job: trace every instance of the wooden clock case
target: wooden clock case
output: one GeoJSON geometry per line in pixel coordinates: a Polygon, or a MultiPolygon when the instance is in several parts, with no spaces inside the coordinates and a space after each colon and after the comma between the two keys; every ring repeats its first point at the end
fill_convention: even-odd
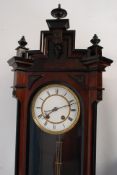
{"type": "Polygon", "coordinates": [[[13,91],[13,95],[17,98],[18,103],[17,108],[17,123],[16,146],[16,154],[15,175],[41,175],[45,174],[50,175],[50,173],[42,173],[38,172],[36,161],[39,161],[36,156],[38,153],[38,149],[40,144],[44,145],[43,141],[38,142],[41,137],[48,140],[48,147],[50,150],[52,146],[49,141],[50,139],[53,144],[57,136],[50,136],[47,138],[45,133],[42,133],[37,126],[34,126],[31,115],[31,101],[35,93],[42,87],[49,84],[54,83],[58,83],[66,85],[72,89],[78,96],[80,100],[81,106],[81,113],[80,120],[76,126],[70,131],[62,136],[63,146],[63,159],[64,165],[69,166],[66,162],[71,160],[76,160],[76,163],[78,163],[77,167],[76,174],[71,171],[74,165],[70,164],[72,168],[69,170],[72,173],[63,173],[67,170],[66,166],[61,174],[61,175],[65,174],[70,175],[74,173],[74,175],[95,175],[96,149],[96,132],[97,104],[102,98],[102,72],[106,70],[104,69],[112,63],[112,60],[102,56],[102,47],[98,45],[100,41],[96,34],[91,41],[92,45],[86,49],[75,49],[75,30],[68,30],[69,26],[69,19],[60,19],[66,15],[66,11],[59,6],[58,8],[52,11],[52,15],[58,19],[54,19],[46,20],[50,31],[41,31],[40,50],[29,50],[25,47],[27,43],[23,36],[19,42],[19,46],[17,49],[17,56],[15,56],[8,61],[9,65],[13,67],[14,75],[13,91]],[[33,161],[35,165],[33,165],[33,161]]]}

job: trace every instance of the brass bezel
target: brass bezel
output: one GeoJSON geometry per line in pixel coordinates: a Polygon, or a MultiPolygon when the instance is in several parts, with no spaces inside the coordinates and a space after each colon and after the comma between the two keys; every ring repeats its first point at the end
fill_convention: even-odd
{"type": "Polygon", "coordinates": [[[80,117],[80,101],[78,97],[75,92],[68,87],[62,84],[48,84],[50,85],[46,85],[39,90],[38,91],[34,96],[32,101],[31,106],[32,117],[37,126],[43,131],[49,134],[57,135],[66,133],[67,132],[71,130],[77,123],[80,117]],[[44,127],[37,121],[37,117],[35,115],[34,109],[36,100],[37,98],[41,93],[43,91],[48,88],[53,87],[53,86],[56,87],[61,87],[65,89],[67,90],[65,91],[69,91],[74,97],[76,99],[78,110],[76,118],[72,124],[71,125],[71,126],[61,131],[52,131],[44,127]]]}

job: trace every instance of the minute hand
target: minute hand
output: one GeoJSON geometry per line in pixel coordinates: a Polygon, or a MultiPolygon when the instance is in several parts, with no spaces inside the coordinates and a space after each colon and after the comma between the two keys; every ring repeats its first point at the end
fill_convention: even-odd
{"type": "Polygon", "coordinates": [[[74,104],[75,104],[77,103],[73,103],[71,104],[65,105],[57,108],[57,110],[65,107],[70,106],[74,104]]]}
{"type": "Polygon", "coordinates": [[[51,112],[49,114],[58,110],[59,109],[69,106],[74,105],[72,104],[76,104],[77,103],[73,103],[59,107],[55,107],[51,110],[44,111],[47,112],[51,112]]]}

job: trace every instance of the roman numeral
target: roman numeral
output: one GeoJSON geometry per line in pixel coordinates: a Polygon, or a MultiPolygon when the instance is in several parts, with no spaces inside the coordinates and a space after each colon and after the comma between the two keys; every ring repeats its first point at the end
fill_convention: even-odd
{"type": "Polygon", "coordinates": [[[47,119],[44,124],[46,126],[48,122],[47,119]]]}
{"type": "Polygon", "coordinates": [[[43,102],[45,100],[40,97],[40,98],[43,102]]]}
{"type": "Polygon", "coordinates": [[[73,99],[69,101],[70,103],[74,101],[74,99],[73,99]]]}
{"type": "Polygon", "coordinates": [[[70,117],[67,118],[71,121],[74,120],[70,117]]]}
{"type": "Polygon", "coordinates": [[[53,125],[53,129],[56,129],[56,125],[54,123],[53,125]]]}
{"type": "Polygon", "coordinates": [[[57,89],[56,89],[56,93],[57,95],[59,90],[57,89]]]}
{"type": "Polygon", "coordinates": [[[35,107],[40,109],[42,108],[40,107],[35,107]]]}
{"type": "Polygon", "coordinates": [[[50,95],[49,91],[48,90],[47,93],[49,97],[50,95]]]}
{"type": "Polygon", "coordinates": [[[65,125],[63,124],[64,129],[65,127],[65,125]]]}
{"type": "Polygon", "coordinates": [[[67,92],[65,92],[64,96],[68,95],[67,94],[67,92]]]}
{"type": "Polygon", "coordinates": [[[72,111],[76,111],[76,109],[69,109],[72,111]]]}
{"type": "Polygon", "coordinates": [[[37,118],[40,118],[44,116],[41,114],[37,116],[39,117],[37,118]]]}

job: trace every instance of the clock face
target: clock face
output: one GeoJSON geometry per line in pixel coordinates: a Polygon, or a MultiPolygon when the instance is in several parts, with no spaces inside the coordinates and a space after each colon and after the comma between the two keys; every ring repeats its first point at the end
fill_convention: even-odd
{"type": "Polygon", "coordinates": [[[76,94],[69,88],[63,85],[57,84],[52,84],[44,87],[40,90],[37,92],[32,101],[32,116],[35,122],[39,128],[48,133],[53,134],[61,134],[66,132],[73,128],[78,121],[80,116],[80,103],[78,98],[76,94]]]}

